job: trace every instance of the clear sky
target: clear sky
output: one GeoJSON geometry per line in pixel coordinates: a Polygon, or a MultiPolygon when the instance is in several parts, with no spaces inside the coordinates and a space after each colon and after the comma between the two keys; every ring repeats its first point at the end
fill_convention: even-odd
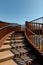
{"type": "Polygon", "coordinates": [[[43,16],[43,0],[0,0],[0,20],[3,21],[11,22],[15,23],[24,24],[27,19],[29,21],[32,20],[43,16]]]}

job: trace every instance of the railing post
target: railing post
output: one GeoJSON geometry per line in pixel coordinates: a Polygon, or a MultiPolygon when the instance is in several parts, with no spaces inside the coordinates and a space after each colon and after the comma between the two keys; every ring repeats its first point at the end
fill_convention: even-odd
{"type": "Polygon", "coordinates": [[[42,23],[42,27],[41,31],[42,29],[42,34],[40,40],[41,40],[40,43],[40,51],[43,52],[43,25],[42,23]]]}
{"type": "Polygon", "coordinates": [[[43,51],[43,23],[42,25],[42,53],[43,51]]]}

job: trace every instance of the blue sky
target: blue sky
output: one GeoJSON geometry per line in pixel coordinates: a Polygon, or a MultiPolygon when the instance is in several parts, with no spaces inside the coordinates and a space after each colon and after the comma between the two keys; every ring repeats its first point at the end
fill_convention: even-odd
{"type": "Polygon", "coordinates": [[[43,16],[43,0],[0,0],[0,20],[2,21],[11,22],[15,23],[24,24],[27,19],[29,21],[32,20],[43,16]]]}

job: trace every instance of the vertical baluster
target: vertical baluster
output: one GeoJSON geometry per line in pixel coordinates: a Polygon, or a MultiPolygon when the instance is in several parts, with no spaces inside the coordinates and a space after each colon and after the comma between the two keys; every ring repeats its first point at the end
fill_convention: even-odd
{"type": "Polygon", "coordinates": [[[36,24],[36,48],[37,46],[37,22],[36,24]]]}
{"type": "MultiPolygon", "coordinates": [[[[28,38],[30,37],[29,31],[28,32],[29,35],[28,38]]],[[[27,28],[29,29],[29,27],[27,28]]]]}
{"type": "MultiPolygon", "coordinates": [[[[33,33],[35,33],[35,24],[33,22],[33,33]]],[[[35,46],[35,34],[33,34],[33,42],[35,46]]]]}
{"type": "MultiPolygon", "coordinates": [[[[30,32],[28,30],[28,32],[29,36],[28,36],[30,40],[30,32]]],[[[29,24],[29,30],[30,28],[30,22],[29,24]]]]}
{"type": "Polygon", "coordinates": [[[38,44],[39,44],[38,48],[40,49],[40,23],[39,26],[39,38],[38,36],[39,40],[38,44]]]}
{"type": "MultiPolygon", "coordinates": [[[[34,45],[34,35],[32,33],[32,41],[34,45]]],[[[34,22],[33,24],[33,28],[32,32],[34,33],[34,22]]]]}
{"type": "MultiPolygon", "coordinates": [[[[33,28],[31,28],[32,26],[31,22],[30,25],[30,30],[32,31],[33,28]]],[[[30,35],[31,39],[30,37],[32,43],[32,33],[30,31],[30,33],[31,37],[30,35]]]]}
{"type": "Polygon", "coordinates": [[[37,35],[36,37],[37,31],[37,24],[36,22],[35,29],[35,45],[37,48],[37,35]]]}
{"type": "MultiPolygon", "coordinates": [[[[29,40],[31,36],[30,35],[30,30],[29,33],[29,40]]],[[[29,30],[30,28],[30,22],[29,24],[29,30]]]]}
{"type": "Polygon", "coordinates": [[[38,24],[37,22],[36,29],[36,36],[37,34],[36,39],[36,46],[38,49],[38,24]]]}
{"type": "MultiPolygon", "coordinates": [[[[33,38],[33,42],[35,46],[35,34],[33,36],[34,36],[33,38]]],[[[35,23],[34,24],[33,32],[35,33],[35,23]]]]}
{"type": "MultiPolygon", "coordinates": [[[[32,43],[32,40],[31,35],[32,37],[31,33],[30,31],[30,39],[32,43]]],[[[31,24],[30,22],[30,29],[32,32],[31,24]]]]}
{"type": "MultiPolygon", "coordinates": [[[[32,44],[33,42],[33,33],[32,35],[32,44]]],[[[32,25],[32,33],[33,31],[33,23],[32,25]]]]}
{"type": "MultiPolygon", "coordinates": [[[[31,31],[33,31],[33,24],[31,22],[31,31]]],[[[31,40],[33,44],[32,37],[32,32],[31,34],[31,40]]]]}
{"type": "Polygon", "coordinates": [[[36,45],[36,23],[35,25],[35,47],[36,45]]]}

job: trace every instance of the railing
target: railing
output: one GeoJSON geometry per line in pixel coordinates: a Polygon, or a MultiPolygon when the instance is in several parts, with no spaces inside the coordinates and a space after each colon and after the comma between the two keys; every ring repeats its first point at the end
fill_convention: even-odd
{"type": "Polygon", "coordinates": [[[8,25],[9,23],[4,22],[0,21],[0,28],[8,25]]]}
{"type": "Polygon", "coordinates": [[[0,39],[5,35],[10,32],[13,31],[20,31],[21,29],[21,25],[11,26],[13,25],[8,25],[6,26],[5,26],[1,28],[0,29],[0,39]]]}
{"type": "Polygon", "coordinates": [[[1,28],[0,29],[0,48],[3,44],[3,41],[6,37],[7,34],[13,31],[21,31],[21,25],[11,26],[13,25],[9,25],[5,26],[1,28]]]}
{"type": "Polygon", "coordinates": [[[43,23],[40,20],[42,20],[43,21],[43,19],[41,18],[32,21],[34,21],[28,22],[27,20],[25,25],[25,34],[28,40],[39,52],[43,53],[43,23]],[[39,20],[40,22],[38,22],[39,20]],[[41,23],[40,22],[41,22],[41,23]]]}

